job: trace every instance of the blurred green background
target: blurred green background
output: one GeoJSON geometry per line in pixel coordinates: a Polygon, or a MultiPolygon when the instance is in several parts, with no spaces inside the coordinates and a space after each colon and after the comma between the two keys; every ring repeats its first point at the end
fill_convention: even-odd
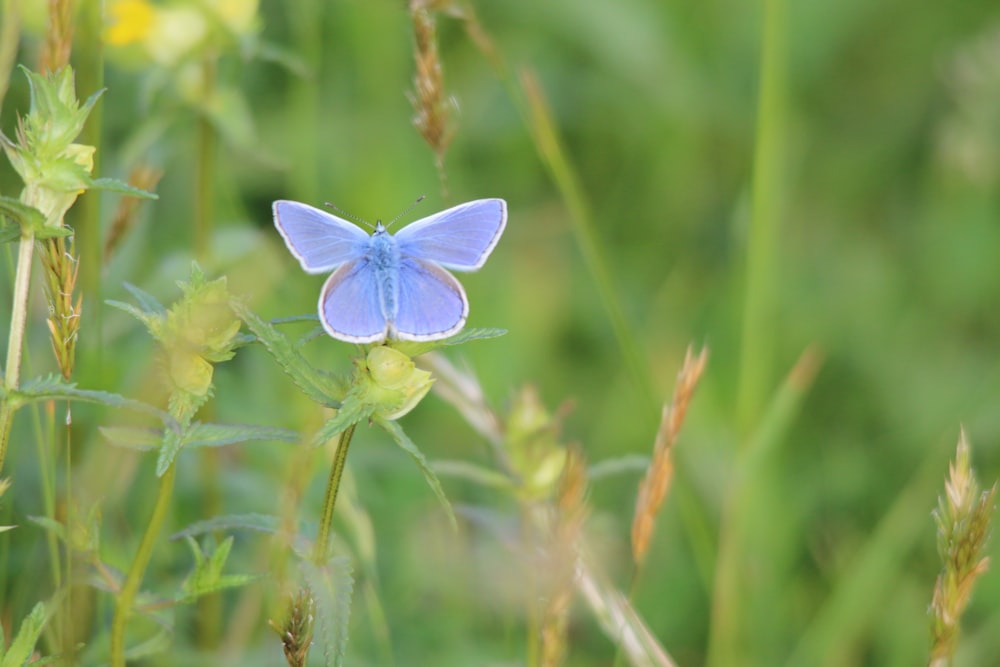
{"type": "MultiPolygon", "coordinates": [[[[436,14],[445,87],[456,102],[444,197],[431,151],[412,126],[413,24],[403,1],[263,2],[238,43],[220,45],[215,80],[222,100],[212,110],[185,96],[183,67],[145,62],[135,47],[106,49],[98,175],[124,178],[139,160],[164,170],[157,192],[111,259],[92,275],[101,292],[86,292],[79,384],[145,396],[156,381],[148,335],[102,299],[129,300],[125,280],[171,303],[192,259],[198,183],[210,182],[211,243],[200,261],[267,319],[312,313],[323,277],[302,274],[271,225],[271,200],[327,201],[368,220],[392,218],[422,193],[428,196],[403,223],[467,199],[503,196],[510,206],[507,233],[482,272],[461,277],[471,302],[470,326],[508,328],[506,337],[464,345],[449,356],[475,372],[490,403],[501,412],[519,387],[531,382],[551,409],[569,401],[562,437],[580,444],[590,462],[650,452],[660,412],[689,342],[710,347],[710,361],[679,444],[675,487],[660,517],[651,556],[634,602],[678,665],[706,665],[718,544],[744,451],[786,374],[810,345],[823,359],[817,377],[749,484],[752,501],[740,510],[739,665],[912,665],[927,660],[927,610],[938,565],[931,517],[961,425],[967,429],[979,478],[989,487],[1000,470],[1000,13],[995,2],[774,2],[766,9],[785,13],[775,115],[773,234],[756,343],[746,345],[747,256],[754,227],[754,180],[764,4],[743,2],[512,0],[472,3],[506,70],[499,70],[467,32],[467,17],[436,14]],[[630,371],[580,244],[579,228],[533,136],[520,75],[534,72],[551,110],[639,361],[640,378],[630,371]],[[208,177],[198,168],[206,124],[217,139],[208,177]],[[763,365],[758,385],[743,390],[748,354],[763,365]]],[[[524,665],[523,574],[496,537],[470,523],[456,536],[411,461],[377,429],[360,428],[349,458],[359,504],[370,513],[377,550],[377,576],[396,665],[524,665]]],[[[77,417],[79,485],[101,499],[108,561],[124,567],[152,502],[152,461],[108,449],[93,428],[119,416],[81,408],[77,417]]],[[[223,452],[215,477],[219,497],[209,499],[198,457],[182,457],[172,529],[204,517],[207,505],[221,513],[276,512],[290,445],[253,444],[223,452]]],[[[213,420],[315,429],[321,416],[260,350],[250,348],[217,369],[213,420]]],[[[593,482],[588,537],[615,583],[628,587],[628,535],[639,473],[629,472],[593,482]]],[[[492,464],[489,448],[452,408],[432,395],[402,425],[429,457],[492,464]]],[[[1000,582],[987,574],[972,600],[958,665],[995,665],[1000,651],[1000,582]]],[[[6,470],[17,482],[3,510],[17,519],[40,512],[32,448],[13,442],[6,470]]],[[[615,650],[582,606],[570,625],[570,665],[611,665],[615,650]]],[[[353,614],[349,665],[388,664],[387,651],[358,596],[353,614]]],[[[515,514],[513,501],[497,492],[445,478],[452,502],[515,514]]],[[[242,647],[238,664],[277,664],[280,647],[260,621],[242,647]]],[[[39,299],[29,333],[31,374],[49,370],[50,353],[39,299]]],[[[0,609],[16,620],[43,594],[7,576],[0,609]]],[[[9,137],[28,103],[24,76],[14,73],[0,122],[9,137]]],[[[326,338],[310,343],[309,354],[322,367],[347,369],[352,347],[326,338]]],[[[41,39],[35,9],[27,9],[18,61],[34,67],[41,39]]],[[[165,582],[188,567],[183,545],[162,545],[155,562],[165,582]]],[[[213,664],[210,650],[196,657],[181,629],[169,656],[148,664],[213,664]]],[[[238,536],[233,569],[259,570],[260,538],[238,536]]],[[[23,571],[40,552],[12,546],[31,526],[7,541],[7,573],[23,571]]],[[[299,515],[314,522],[326,475],[318,464],[299,515]]],[[[21,187],[7,163],[0,167],[0,193],[15,197],[21,187]]],[[[118,199],[102,196],[104,234],[118,199]]],[[[223,628],[237,604],[234,593],[223,600],[223,628]]]]}

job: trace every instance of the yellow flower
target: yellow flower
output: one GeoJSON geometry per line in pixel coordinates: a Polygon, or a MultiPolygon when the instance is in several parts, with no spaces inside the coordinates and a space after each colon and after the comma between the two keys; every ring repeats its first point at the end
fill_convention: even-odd
{"type": "Polygon", "coordinates": [[[145,37],[144,46],[154,61],[162,65],[172,65],[178,62],[195,48],[206,36],[208,28],[204,14],[194,7],[186,6],[175,6],[161,8],[157,13],[155,22],[145,37]]]}
{"type": "Polygon", "coordinates": [[[156,9],[146,0],[115,0],[107,10],[111,21],[105,30],[105,40],[107,44],[115,46],[124,46],[144,41],[149,34],[155,18],[156,9]]]}

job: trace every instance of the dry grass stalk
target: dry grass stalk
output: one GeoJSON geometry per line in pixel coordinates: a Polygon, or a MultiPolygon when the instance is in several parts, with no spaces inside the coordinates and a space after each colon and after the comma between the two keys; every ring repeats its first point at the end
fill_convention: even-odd
{"type": "Polygon", "coordinates": [[[310,591],[306,588],[301,588],[293,598],[290,607],[289,616],[281,627],[269,620],[269,624],[278,634],[281,640],[285,657],[289,667],[306,667],[308,652],[312,642],[312,636],[315,604],[310,591]]]}
{"type": "Polygon", "coordinates": [[[934,514],[938,529],[938,549],[943,568],[936,581],[930,608],[931,622],[931,642],[930,667],[943,667],[951,664],[958,640],[961,617],[970,599],[975,581],[988,569],[989,558],[984,555],[991,530],[991,523],[998,486],[981,493],[970,464],[969,446],[963,429],[958,442],[955,460],[950,464],[945,496],[940,497],[938,507],[934,514]]]}
{"type": "Polygon", "coordinates": [[[72,47],[74,0],[48,0],[49,14],[49,21],[45,38],[44,47],[40,57],[40,70],[53,72],[68,64],[72,47]]]}
{"type": "Polygon", "coordinates": [[[563,664],[567,650],[567,631],[570,605],[575,587],[576,574],[579,558],[579,547],[583,524],[588,513],[586,501],[587,484],[586,463],[578,447],[570,447],[567,452],[567,457],[557,496],[549,552],[550,587],[541,620],[541,667],[557,667],[563,664]]]}
{"type": "Polygon", "coordinates": [[[669,490],[673,469],[672,451],[684,419],[690,401],[707,361],[708,351],[704,347],[695,358],[689,346],[682,368],[678,375],[671,403],[664,406],[660,425],[656,436],[652,461],[639,488],[635,513],[632,526],[632,550],[634,562],[637,568],[641,567],[649,548],[655,524],[656,515],[669,490]]]}
{"type": "Polygon", "coordinates": [[[75,354],[78,337],[82,307],[82,295],[74,295],[79,269],[79,262],[73,251],[72,237],[57,237],[46,239],[42,245],[41,259],[45,275],[44,284],[49,306],[49,317],[48,322],[54,354],[63,377],[68,381],[72,376],[75,364],[75,354]]]}
{"type": "Polygon", "coordinates": [[[413,124],[434,153],[436,166],[443,190],[446,190],[446,174],[444,166],[444,157],[453,134],[449,121],[453,103],[447,96],[444,88],[442,68],[438,52],[436,26],[426,1],[412,0],[410,8],[414,29],[415,45],[414,54],[416,70],[414,78],[414,91],[408,95],[415,111],[413,124]]]}
{"type": "MultiPolygon", "coordinates": [[[[106,266],[116,250],[126,235],[133,227],[137,219],[137,213],[143,200],[136,197],[121,197],[108,232],[102,255],[103,262],[106,266]]],[[[129,185],[150,192],[154,191],[163,173],[161,169],[142,163],[135,166],[131,171],[128,178],[129,185]]]]}

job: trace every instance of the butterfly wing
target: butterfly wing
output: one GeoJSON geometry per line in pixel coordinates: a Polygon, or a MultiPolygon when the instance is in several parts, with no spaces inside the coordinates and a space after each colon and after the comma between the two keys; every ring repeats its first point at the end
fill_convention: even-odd
{"type": "Polygon", "coordinates": [[[438,340],[455,334],[464,326],[469,310],[467,298],[461,285],[450,273],[435,264],[404,256],[399,265],[399,290],[397,311],[392,326],[395,336],[403,340],[420,341],[438,340]]]}
{"type": "Polygon", "coordinates": [[[471,201],[424,218],[404,228],[395,234],[402,255],[420,260],[431,261],[452,269],[462,271],[472,271],[481,267],[497,243],[505,227],[507,218],[506,201],[494,198],[471,201]]]}
{"type": "Polygon", "coordinates": [[[324,328],[334,338],[355,343],[369,343],[384,339],[389,325],[382,309],[375,272],[367,256],[341,264],[330,276],[325,283],[319,298],[319,315],[324,328]]]}
{"type": "Polygon", "coordinates": [[[343,219],[308,205],[294,201],[278,200],[273,203],[274,223],[292,254],[297,258],[305,271],[309,273],[323,273],[364,254],[370,237],[365,231],[343,219]]]}

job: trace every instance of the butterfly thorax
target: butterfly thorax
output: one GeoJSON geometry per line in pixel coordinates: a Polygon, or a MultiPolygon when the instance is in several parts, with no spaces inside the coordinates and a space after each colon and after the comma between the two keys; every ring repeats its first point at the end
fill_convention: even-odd
{"type": "Polygon", "coordinates": [[[400,254],[398,244],[395,238],[387,232],[384,226],[379,222],[369,241],[368,259],[373,269],[379,296],[382,312],[387,321],[391,324],[394,320],[398,311],[398,282],[400,259],[400,254]]]}

